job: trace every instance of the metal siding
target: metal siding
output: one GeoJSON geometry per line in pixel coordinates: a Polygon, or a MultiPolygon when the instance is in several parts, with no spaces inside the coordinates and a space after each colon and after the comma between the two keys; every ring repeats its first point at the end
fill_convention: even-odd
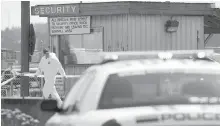
{"type": "Polygon", "coordinates": [[[132,17],[128,15],[128,22],[129,20],[128,24],[129,28],[128,26],[128,30],[130,34],[129,35],[129,40],[128,38],[129,42],[129,50],[133,51],[132,50],[134,49],[134,45],[133,43],[134,39],[133,41],[134,37],[132,37],[136,35],[135,34],[134,30],[131,30],[135,28],[135,26],[133,24],[133,19],[132,21],[133,18],[132,17]]]}
{"type": "MultiPolygon", "coordinates": [[[[152,32],[151,33],[151,37],[152,49],[157,50],[157,47],[155,39],[155,35],[156,33],[159,29],[159,27],[157,26],[155,26],[156,16],[151,16],[150,19],[150,23],[152,32]]],[[[148,37],[150,37],[149,35],[148,37]]],[[[160,44],[159,46],[161,46],[160,44]]]]}
{"type": "Polygon", "coordinates": [[[112,45],[113,44],[112,46],[114,47],[113,50],[114,51],[116,51],[117,47],[117,41],[115,41],[119,39],[117,37],[116,39],[117,29],[116,23],[117,21],[117,16],[115,15],[113,15],[111,19],[111,24],[112,32],[111,30],[112,36],[112,38],[111,38],[113,41],[112,45]]]}
{"type": "Polygon", "coordinates": [[[100,26],[104,27],[104,51],[117,51],[122,50],[120,51],[126,50],[133,51],[156,50],[168,50],[172,49],[174,50],[179,49],[183,50],[184,49],[197,49],[197,29],[199,32],[199,48],[204,48],[204,39],[203,16],[173,16],[172,19],[179,20],[179,25],[177,33],[166,33],[164,27],[167,20],[171,19],[171,17],[171,16],[156,15],[134,14],[131,15],[123,14],[121,15],[114,15],[96,16],[92,16],[91,25],[93,27],[100,27],[100,26]]]}
{"type": "Polygon", "coordinates": [[[172,18],[178,20],[180,24],[179,25],[178,31],[176,33],[172,33],[172,49],[182,49],[180,50],[187,49],[197,49],[197,30],[199,31],[199,35],[200,41],[198,46],[201,48],[205,45],[203,44],[204,40],[202,36],[203,36],[204,32],[202,24],[203,24],[203,20],[202,16],[176,16],[172,18]]]}
{"type": "MultiPolygon", "coordinates": [[[[144,51],[145,50],[160,50],[167,49],[167,44],[165,44],[166,40],[162,39],[165,37],[163,36],[164,30],[164,26],[162,22],[162,18],[161,16],[139,15],[129,15],[129,20],[131,20],[130,27],[131,28],[130,31],[132,31],[131,38],[130,36],[132,42],[131,49],[132,50],[144,51]],[[164,41],[161,41],[162,40],[164,41]]],[[[170,39],[169,34],[168,36],[164,38],[170,39]]]]}
{"type": "Polygon", "coordinates": [[[205,26],[204,21],[204,17],[203,16],[199,18],[198,17],[199,22],[199,26],[198,26],[200,29],[200,35],[199,33],[200,39],[200,47],[198,48],[202,49],[205,49],[205,45],[204,40],[205,42],[204,37],[204,24],[205,26]]]}
{"type": "Polygon", "coordinates": [[[136,31],[135,26],[135,16],[133,15],[128,17],[131,17],[127,20],[131,20],[130,24],[128,25],[130,26],[129,29],[131,32],[131,44],[130,47],[131,45],[131,49],[132,51],[136,50],[135,41],[136,34],[135,29],[136,31]]]}
{"type": "Polygon", "coordinates": [[[109,44],[108,45],[109,41],[108,41],[110,37],[109,35],[109,32],[107,31],[111,31],[109,29],[110,25],[109,27],[110,23],[109,25],[109,20],[107,19],[111,18],[109,16],[105,16],[104,23],[104,50],[103,48],[104,51],[108,50],[109,44]]]}
{"type": "Polygon", "coordinates": [[[144,24],[145,22],[145,33],[143,33],[145,36],[145,48],[148,50],[150,50],[151,45],[150,40],[151,39],[147,36],[151,35],[151,25],[149,25],[150,23],[150,19],[149,21],[147,16],[142,16],[145,17],[144,24]]]}
{"type": "Polygon", "coordinates": [[[136,30],[136,40],[140,42],[138,43],[137,44],[136,50],[137,48],[137,50],[141,50],[141,43],[142,45],[141,36],[141,28],[140,23],[141,19],[140,21],[141,16],[140,15],[136,15],[135,21],[136,25],[135,29],[136,28],[135,32],[136,30]]]}
{"type": "Polygon", "coordinates": [[[128,43],[128,50],[131,51],[132,51],[132,47],[131,49],[132,45],[132,33],[131,26],[132,28],[130,16],[128,14],[127,16],[127,21],[128,25],[127,23],[128,33],[128,41],[127,39],[128,43]]]}
{"type": "Polygon", "coordinates": [[[147,46],[144,44],[147,44],[143,41],[145,41],[145,33],[144,35],[145,31],[146,24],[145,26],[146,23],[145,22],[145,17],[141,15],[140,26],[144,28],[141,28],[141,44],[142,42],[141,46],[141,50],[142,50],[146,49],[143,47],[147,46]]]}
{"type": "Polygon", "coordinates": [[[129,50],[128,47],[129,49],[128,38],[128,27],[129,29],[128,20],[128,15],[121,15],[122,17],[121,22],[122,26],[123,26],[121,30],[123,31],[120,31],[122,34],[121,38],[122,36],[122,49],[125,51],[129,50]]]}
{"type": "Polygon", "coordinates": [[[92,16],[91,26],[93,27],[97,27],[101,26],[104,27],[104,51],[116,51],[123,50],[123,47],[125,51],[126,50],[127,42],[127,35],[128,31],[127,20],[127,15],[112,15],[108,16],[92,16]]]}
{"type": "Polygon", "coordinates": [[[106,41],[105,40],[107,47],[108,45],[108,51],[112,51],[112,44],[113,46],[112,42],[113,44],[112,35],[112,31],[111,33],[112,29],[112,22],[111,24],[112,20],[111,22],[112,18],[111,16],[106,16],[108,17],[107,20],[107,30],[106,28],[104,32],[106,32],[108,37],[106,41]]]}
{"type": "MultiPolygon", "coordinates": [[[[121,33],[122,35],[118,34],[117,34],[119,38],[119,44],[120,50],[122,50],[123,51],[123,33],[121,33]]],[[[123,20],[123,15],[120,15],[118,18],[118,27],[119,29],[123,29],[123,22],[122,24],[123,20]]]]}

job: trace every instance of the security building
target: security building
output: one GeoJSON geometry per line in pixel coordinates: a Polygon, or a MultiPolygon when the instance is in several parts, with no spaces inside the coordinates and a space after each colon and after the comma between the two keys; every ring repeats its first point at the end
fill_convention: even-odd
{"type": "Polygon", "coordinates": [[[64,4],[42,5],[33,6],[31,9],[31,15],[37,15],[41,17],[48,17],[48,21],[50,36],[50,41],[51,45],[56,47],[56,52],[62,59],[61,55],[65,55],[62,50],[64,49],[64,43],[68,42],[71,49],[73,48],[100,49],[104,51],[138,51],[153,50],[200,49],[205,49],[205,41],[207,42],[212,33],[220,33],[219,18],[216,18],[214,22],[213,20],[216,16],[213,8],[213,4],[207,3],[181,3],[159,2],[104,2],[102,3],[84,3],[64,4]],[[216,24],[217,21],[217,24],[214,29],[211,25],[216,24]],[[208,33],[208,37],[204,36],[208,33]]]}

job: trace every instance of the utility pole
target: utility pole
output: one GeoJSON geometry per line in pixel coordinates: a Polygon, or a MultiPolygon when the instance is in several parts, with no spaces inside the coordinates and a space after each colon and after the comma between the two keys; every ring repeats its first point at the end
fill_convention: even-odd
{"type": "MultiPolygon", "coordinates": [[[[29,38],[30,16],[30,1],[21,1],[21,73],[28,72],[29,72],[29,42],[29,38]]],[[[21,82],[20,84],[21,88],[20,92],[22,97],[29,96],[29,77],[27,76],[21,76],[21,82]]]]}

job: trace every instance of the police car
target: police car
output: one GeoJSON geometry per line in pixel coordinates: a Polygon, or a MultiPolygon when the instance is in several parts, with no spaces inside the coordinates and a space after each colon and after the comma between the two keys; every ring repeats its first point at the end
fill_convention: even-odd
{"type": "Polygon", "coordinates": [[[105,60],[99,64],[88,68],[75,85],[70,91],[61,108],[57,108],[55,100],[46,100],[42,102],[41,107],[42,111],[50,111],[57,112],[44,124],[47,126],[220,126],[220,120],[220,64],[208,57],[213,54],[213,51],[198,50],[196,51],[178,51],[156,52],[125,52],[105,53],[105,60]]]}

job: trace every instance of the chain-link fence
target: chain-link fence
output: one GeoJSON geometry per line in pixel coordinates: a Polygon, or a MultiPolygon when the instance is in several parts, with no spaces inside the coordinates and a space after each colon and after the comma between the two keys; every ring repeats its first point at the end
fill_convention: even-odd
{"type": "MultiPolygon", "coordinates": [[[[15,96],[19,97],[20,95],[21,80],[21,76],[19,75],[17,75],[13,76],[9,74],[5,74],[4,76],[3,74],[2,81],[1,91],[2,93],[1,92],[2,95],[0,96],[4,97],[15,96]],[[11,81],[8,80],[12,79],[11,80],[11,81]]],[[[43,78],[39,78],[35,79],[34,77],[29,77],[29,93],[31,97],[41,97],[42,95],[41,89],[43,85],[44,81],[43,82],[43,78]]]]}
{"type": "Polygon", "coordinates": [[[1,95],[2,97],[6,97],[7,95],[7,89],[3,88],[1,90],[1,95]]]}
{"type": "MultiPolygon", "coordinates": [[[[20,97],[21,81],[21,75],[13,75],[10,73],[5,72],[5,74],[3,74],[1,84],[1,96],[4,97],[20,97]]],[[[69,75],[65,82],[64,83],[64,79],[61,77],[56,77],[56,81],[55,84],[57,91],[60,96],[61,97],[65,97],[65,96],[69,91],[71,88],[75,83],[78,80],[79,76],[75,75],[69,75]]],[[[29,96],[32,97],[42,97],[42,88],[45,82],[43,76],[38,77],[37,80],[34,76],[33,78],[33,74],[29,74],[29,96]]]]}

